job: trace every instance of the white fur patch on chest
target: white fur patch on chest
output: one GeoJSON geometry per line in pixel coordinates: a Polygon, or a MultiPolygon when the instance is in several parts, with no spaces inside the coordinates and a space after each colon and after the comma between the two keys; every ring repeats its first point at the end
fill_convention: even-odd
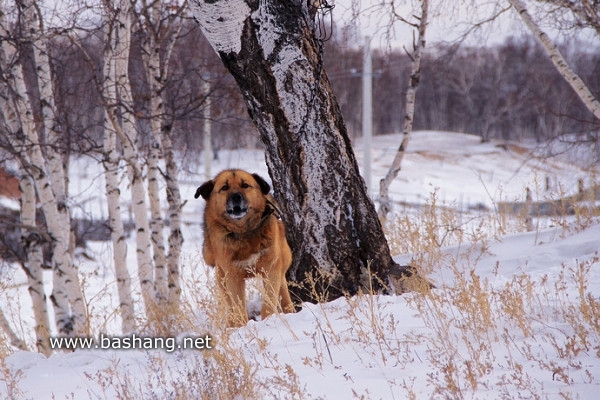
{"type": "Polygon", "coordinates": [[[254,253],[247,258],[243,260],[238,260],[232,261],[232,265],[239,268],[247,270],[249,269],[253,269],[256,265],[261,257],[267,253],[269,249],[263,249],[258,252],[254,253]]]}

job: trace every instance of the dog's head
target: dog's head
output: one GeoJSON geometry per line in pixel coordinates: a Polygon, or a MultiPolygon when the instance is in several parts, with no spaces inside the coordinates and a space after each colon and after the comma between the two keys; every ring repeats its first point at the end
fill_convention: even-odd
{"type": "Polygon", "coordinates": [[[207,209],[205,213],[209,217],[217,218],[227,225],[243,226],[249,229],[254,223],[259,221],[266,207],[266,201],[265,197],[271,189],[269,184],[257,174],[251,174],[242,170],[225,170],[217,175],[214,179],[207,181],[198,188],[195,194],[195,198],[202,196],[207,202],[207,209]]]}

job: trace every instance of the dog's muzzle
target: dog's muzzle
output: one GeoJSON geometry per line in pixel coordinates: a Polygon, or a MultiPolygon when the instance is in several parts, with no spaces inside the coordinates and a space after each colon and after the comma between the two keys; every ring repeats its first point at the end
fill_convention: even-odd
{"type": "Polygon", "coordinates": [[[241,219],[247,214],[248,210],[248,204],[244,196],[240,193],[235,192],[229,195],[227,199],[226,206],[226,211],[229,217],[233,219],[241,219]]]}

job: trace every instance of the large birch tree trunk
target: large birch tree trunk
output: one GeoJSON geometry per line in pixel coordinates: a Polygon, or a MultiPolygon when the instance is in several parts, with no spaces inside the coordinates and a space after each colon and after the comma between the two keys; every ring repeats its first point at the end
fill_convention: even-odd
{"type": "Polygon", "coordinates": [[[389,270],[394,264],[374,206],[367,193],[366,185],[360,174],[341,112],[322,64],[322,42],[315,37],[314,12],[308,1],[268,1],[220,0],[214,1],[192,0],[190,6],[206,37],[236,80],[254,122],[266,147],[266,160],[283,213],[288,238],[294,258],[289,274],[296,299],[313,301],[328,300],[357,293],[363,283],[367,288],[382,289],[388,281],[389,270]]]}
{"type": "Polygon", "coordinates": [[[528,10],[525,4],[522,0],[507,0],[517,12],[527,27],[531,32],[540,42],[554,65],[558,71],[579,97],[587,108],[591,111],[596,118],[600,120],[600,103],[591,92],[583,80],[578,76],[565,59],[557,47],[550,38],[540,27],[534,20],[528,10]]]}
{"type": "Polygon", "coordinates": [[[379,199],[380,205],[378,213],[380,219],[383,224],[386,219],[392,208],[392,203],[389,194],[389,187],[391,183],[397,176],[401,169],[403,159],[406,152],[412,131],[413,126],[415,102],[417,89],[420,81],[421,69],[420,65],[422,55],[426,42],[425,38],[428,19],[429,0],[422,0],[421,7],[421,15],[419,23],[417,26],[418,32],[418,39],[414,46],[414,51],[412,57],[412,65],[411,74],[406,95],[406,109],[405,114],[402,140],[391,166],[386,175],[380,182],[380,190],[379,199]]]}

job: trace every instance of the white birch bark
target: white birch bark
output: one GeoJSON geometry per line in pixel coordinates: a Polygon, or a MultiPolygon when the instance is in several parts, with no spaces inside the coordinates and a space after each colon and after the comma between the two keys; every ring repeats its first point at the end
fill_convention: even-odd
{"type": "Polygon", "coordinates": [[[418,39],[414,47],[414,51],[412,57],[412,65],[411,74],[408,87],[406,94],[406,110],[404,120],[403,135],[402,140],[391,166],[386,175],[380,182],[380,193],[379,197],[380,205],[378,213],[380,221],[384,222],[392,208],[392,203],[389,197],[389,187],[391,183],[397,176],[401,169],[402,162],[409,142],[413,124],[416,93],[420,79],[420,66],[422,54],[426,43],[425,37],[428,20],[428,10],[429,4],[428,0],[422,0],[421,9],[421,17],[418,26],[418,39]]]}
{"type": "Polygon", "coordinates": [[[148,7],[143,8],[144,21],[151,21],[147,39],[142,45],[147,74],[147,81],[151,89],[152,131],[153,142],[148,163],[148,186],[151,214],[150,224],[154,246],[155,283],[160,300],[167,299],[167,305],[172,311],[178,307],[180,294],[179,273],[179,261],[183,239],[181,232],[181,198],[177,174],[178,170],[174,151],[170,137],[172,124],[166,121],[164,105],[166,92],[165,86],[168,75],[170,58],[174,45],[183,25],[181,18],[186,7],[186,1],[166,19],[162,19],[163,1],[155,1],[148,7]],[[164,222],[159,205],[159,179],[160,173],[158,164],[160,155],[165,159],[164,178],[166,182],[166,195],[168,206],[168,217],[170,224],[170,232],[168,240],[169,250],[166,256],[163,236],[164,222]]]}
{"type": "Polygon", "coordinates": [[[103,164],[105,171],[105,183],[111,240],[113,247],[113,257],[119,302],[119,309],[122,321],[121,327],[123,334],[134,332],[136,328],[134,308],[134,302],[132,297],[131,278],[127,266],[127,247],[125,231],[121,215],[119,179],[119,157],[116,142],[116,136],[110,127],[106,126],[104,132],[104,157],[103,164]]]}
{"type": "Polygon", "coordinates": [[[35,322],[36,346],[38,351],[46,356],[51,355],[51,350],[49,346],[50,329],[46,295],[43,280],[43,254],[40,240],[37,240],[35,235],[31,228],[36,228],[36,197],[34,183],[25,170],[20,176],[21,204],[21,223],[23,227],[21,235],[28,260],[22,265],[28,280],[28,291],[31,297],[35,322]]]}
{"type": "MultiPolygon", "coordinates": [[[[169,252],[167,256],[168,280],[168,304],[171,311],[176,313],[179,309],[181,292],[179,267],[180,257],[184,240],[181,229],[182,221],[182,209],[183,205],[180,190],[178,176],[179,171],[175,151],[170,137],[172,126],[172,122],[167,122],[163,117],[161,131],[163,148],[165,163],[166,196],[168,205],[168,216],[170,223],[170,231],[168,240],[169,246],[169,252]]],[[[178,10],[177,14],[180,20],[176,25],[176,30],[170,34],[167,45],[162,69],[164,78],[168,76],[169,63],[175,43],[183,26],[183,16],[187,6],[187,0],[178,10]]],[[[163,97],[163,104],[166,93],[163,89],[161,94],[163,97]]]]}
{"type": "MultiPolygon", "coordinates": [[[[136,328],[134,301],[132,295],[132,281],[127,264],[127,248],[126,235],[121,213],[120,168],[121,157],[117,145],[117,136],[115,131],[122,129],[114,116],[120,112],[114,109],[120,103],[117,94],[115,67],[115,46],[118,41],[117,34],[117,27],[107,23],[105,27],[105,40],[107,44],[104,53],[102,81],[97,80],[98,89],[101,94],[104,107],[104,135],[103,142],[104,156],[102,162],[104,168],[105,186],[107,201],[108,220],[111,233],[111,241],[113,248],[113,258],[119,303],[119,312],[122,320],[121,329],[124,334],[134,332],[136,328]]],[[[94,63],[78,41],[73,43],[78,46],[84,55],[88,63],[93,67],[94,63]]],[[[105,3],[105,16],[107,20],[112,21],[112,13],[111,4],[105,3]]],[[[122,131],[119,136],[123,136],[122,131]]]]}
{"type": "MultiPolygon", "coordinates": [[[[61,230],[50,232],[54,236],[61,235],[61,241],[71,244],[71,229],[70,212],[67,195],[67,184],[68,180],[64,156],[61,151],[61,133],[56,114],[53,82],[50,69],[50,62],[48,52],[48,41],[41,29],[42,24],[35,6],[35,1],[26,0],[20,2],[23,12],[26,37],[32,43],[34,60],[36,67],[36,73],[39,90],[42,115],[38,128],[45,140],[44,154],[47,161],[49,177],[54,195],[58,214],[58,222],[55,228],[61,230]]],[[[64,272],[66,276],[66,288],[74,319],[78,321],[87,321],[85,304],[76,265],[71,262],[71,266],[65,268],[63,272],[54,272],[60,274],[64,272]]],[[[69,256],[72,260],[73,247],[68,247],[69,256]]],[[[59,253],[53,253],[53,257],[64,257],[59,253]]],[[[76,333],[82,335],[83,331],[76,333]]]]}
{"type": "Polygon", "coordinates": [[[591,92],[583,80],[578,76],[565,59],[557,47],[548,36],[533,19],[526,6],[522,0],[507,0],[517,12],[527,27],[531,32],[540,42],[554,65],[558,71],[572,88],[586,106],[593,114],[598,119],[600,119],[600,103],[591,92]]]}
{"type": "Polygon", "coordinates": [[[164,226],[160,201],[159,161],[162,153],[161,126],[161,120],[164,112],[161,93],[164,86],[164,77],[161,70],[160,47],[162,1],[156,0],[151,5],[144,8],[143,12],[145,16],[144,21],[146,32],[146,40],[142,43],[144,59],[146,67],[147,79],[151,92],[150,102],[151,106],[151,144],[147,162],[148,178],[148,194],[150,209],[150,228],[153,245],[154,277],[157,299],[161,303],[166,301],[168,288],[164,237],[163,232],[164,226]]]}
{"type": "Polygon", "coordinates": [[[85,313],[85,305],[81,296],[75,299],[80,304],[73,304],[73,307],[83,311],[83,314],[71,314],[69,293],[76,293],[80,288],[78,278],[73,272],[74,267],[69,250],[69,235],[65,235],[57,205],[51,185],[49,177],[44,164],[44,157],[37,139],[36,131],[29,131],[27,135],[26,153],[30,163],[30,171],[35,181],[41,207],[44,213],[48,232],[53,239],[53,255],[52,259],[53,267],[53,289],[51,297],[54,307],[56,324],[60,335],[72,335],[81,336],[87,332],[87,319],[85,313]],[[72,281],[74,276],[77,281],[72,281]]]}
{"type": "Polygon", "coordinates": [[[169,251],[167,256],[168,278],[168,305],[172,313],[179,309],[180,296],[181,292],[179,266],[181,251],[183,243],[183,237],[181,229],[182,221],[181,212],[183,204],[182,203],[178,179],[178,168],[176,160],[176,156],[168,132],[163,137],[163,142],[165,157],[167,201],[169,206],[168,211],[168,217],[170,221],[170,232],[168,240],[169,246],[169,251]]]}
{"type": "MultiPolygon", "coordinates": [[[[21,238],[27,259],[22,265],[28,280],[28,288],[32,301],[35,323],[36,344],[38,351],[47,356],[50,356],[49,339],[49,331],[50,327],[42,273],[43,255],[40,240],[36,240],[32,227],[36,229],[36,197],[34,183],[26,169],[22,168],[20,179],[21,201],[21,223],[22,227],[21,238]]],[[[23,79],[14,63],[17,53],[16,49],[5,41],[0,48],[0,64],[6,72],[7,81],[14,84],[16,79],[23,79]]],[[[23,121],[19,118],[18,111],[14,107],[15,103],[11,101],[0,101],[0,112],[13,133],[28,128],[23,126],[23,121]]],[[[4,31],[5,21],[0,14],[0,35],[3,36],[7,33],[4,31]]],[[[11,89],[2,85],[2,91],[9,94],[11,89]]],[[[34,129],[33,122],[30,118],[28,129],[34,129]]],[[[9,141],[14,145],[20,142],[14,138],[9,141]]],[[[15,150],[21,149],[19,145],[15,150]]]]}
{"type": "MultiPolygon", "coordinates": [[[[161,210],[160,195],[159,165],[162,145],[160,135],[160,126],[156,129],[156,123],[153,116],[152,121],[152,142],[147,163],[148,197],[150,209],[150,215],[149,226],[153,248],[154,278],[154,284],[156,292],[157,301],[161,303],[165,302],[167,298],[167,272],[165,251],[165,243],[163,231],[164,227],[163,218],[161,210]]],[[[153,99],[152,103],[156,103],[153,99]]]]}
{"type": "Polygon", "coordinates": [[[138,276],[147,317],[153,320],[156,310],[154,305],[155,297],[153,271],[152,246],[146,200],[146,189],[144,185],[143,173],[138,156],[138,140],[133,111],[133,104],[128,73],[128,63],[130,46],[131,24],[131,3],[126,0],[117,0],[114,4],[106,5],[107,20],[113,21],[110,48],[112,64],[110,72],[105,78],[104,97],[108,107],[107,114],[111,127],[120,140],[123,148],[123,158],[127,164],[128,174],[131,186],[132,207],[135,220],[136,234],[136,255],[138,267],[138,276]]]}

